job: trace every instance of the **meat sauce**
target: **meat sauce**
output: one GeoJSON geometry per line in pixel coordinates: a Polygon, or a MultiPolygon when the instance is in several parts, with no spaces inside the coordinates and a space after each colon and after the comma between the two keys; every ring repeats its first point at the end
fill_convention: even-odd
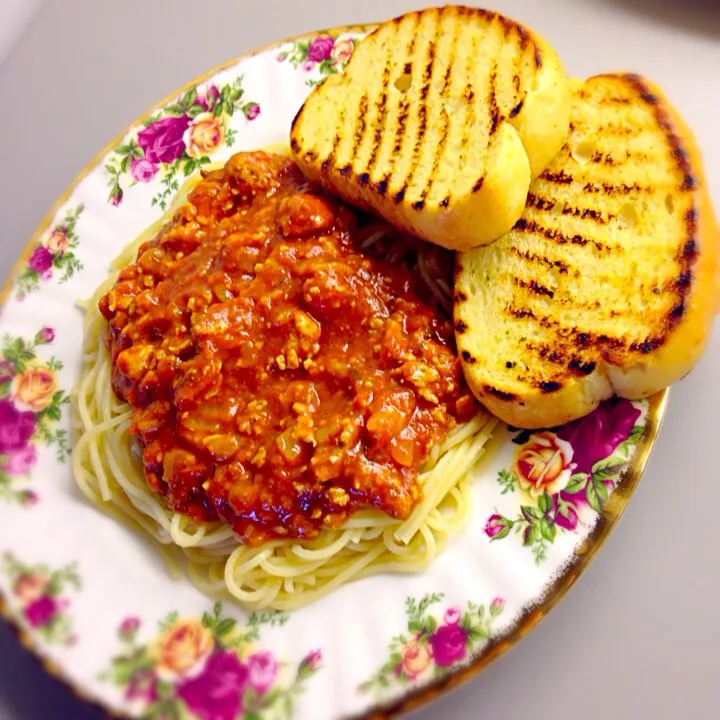
{"type": "Polygon", "coordinates": [[[124,269],[98,306],[109,324],[106,341],[112,357],[112,388],[134,409],[131,430],[140,445],[145,475],[151,488],[165,497],[169,507],[198,521],[224,520],[246,544],[257,545],[276,537],[312,538],[324,527],[337,527],[357,509],[374,507],[397,519],[406,519],[421,496],[417,473],[432,447],[443,440],[454,424],[474,414],[474,401],[463,381],[459,362],[453,350],[452,327],[422,297],[408,269],[362,255],[353,245],[358,230],[354,213],[311,188],[296,166],[283,156],[259,152],[236,154],[223,168],[206,174],[173,218],[154,238],[140,247],[136,262],[124,269]]]}

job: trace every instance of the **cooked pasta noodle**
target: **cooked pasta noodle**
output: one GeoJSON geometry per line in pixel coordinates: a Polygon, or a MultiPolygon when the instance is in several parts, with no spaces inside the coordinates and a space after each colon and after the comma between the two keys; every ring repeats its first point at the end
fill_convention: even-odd
{"type": "MultiPolygon", "coordinates": [[[[471,510],[470,474],[498,422],[482,409],[471,421],[456,426],[441,445],[434,447],[418,478],[423,495],[408,518],[401,522],[379,511],[366,508],[351,515],[339,529],[324,529],[314,540],[272,539],[258,547],[242,544],[227,525],[221,522],[199,523],[168,508],[164,498],[152,491],[145,478],[139,449],[129,431],[133,416],[132,407],[118,399],[111,387],[111,358],[104,341],[107,325],[98,308],[98,301],[114,283],[119,269],[133,262],[140,244],[156,234],[191,188],[186,186],[166,215],[123,251],[113,264],[113,272],[84,305],[83,373],[73,393],[75,426],[73,465],[77,484],[89,499],[111,515],[147,535],[165,549],[167,557],[177,568],[185,563],[191,582],[210,595],[230,595],[247,608],[293,609],[310,603],[351,580],[386,572],[417,573],[430,565],[453,535],[468,521],[471,510]]],[[[364,248],[401,258],[409,249],[400,236],[390,240],[388,231],[379,226],[368,231],[364,248]]],[[[417,254],[417,268],[442,307],[452,297],[446,281],[437,277],[436,259],[417,254]]]]}

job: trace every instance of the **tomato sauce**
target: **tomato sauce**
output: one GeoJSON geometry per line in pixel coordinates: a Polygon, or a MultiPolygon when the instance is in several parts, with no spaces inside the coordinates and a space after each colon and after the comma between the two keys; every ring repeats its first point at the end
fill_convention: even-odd
{"type": "Polygon", "coordinates": [[[312,538],[324,527],[337,527],[359,508],[375,507],[395,518],[406,519],[421,496],[417,472],[434,445],[442,441],[456,421],[467,419],[476,410],[453,349],[452,328],[422,297],[409,270],[367,256],[355,249],[356,214],[310,186],[295,165],[284,156],[255,152],[234,155],[223,168],[206,174],[168,225],[139,249],[136,262],[124,269],[98,306],[109,324],[106,342],[112,355],[112,388],[134,411],[131,430],[142,449],[145,476],[151,488],[164,496],[170,508],[200,521],[223,520],[248,544],[257,545],[276,537],[312,538]]]}

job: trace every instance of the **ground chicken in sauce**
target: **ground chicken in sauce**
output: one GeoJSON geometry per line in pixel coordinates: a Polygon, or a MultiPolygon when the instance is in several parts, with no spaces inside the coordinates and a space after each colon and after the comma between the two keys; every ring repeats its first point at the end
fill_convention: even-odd
{"type": "Polygon", "coordinates": [[[338,526],[357,509],[371,506],[403,520],[419,500],[418,469],[456,421],[466,419],[475,409],[452,347],[452,327],[418,295],[410,271],[363,255],[353,246],[354,212],[314,191],[291,161],[282,156],[259,152],[235,154],[222,169],[208,173],[157,237],[140,247],[136,263],[123,270],[113,288],[100,300],[100,310],[109,323],[107,342],[112,354],[112,387],[135,410],[132,431],[141,446],[146,480],[175,510],[200,521],[223,519],[247,544],[258,545],[274,537],[315,537],[323,526],[338,526]]]}

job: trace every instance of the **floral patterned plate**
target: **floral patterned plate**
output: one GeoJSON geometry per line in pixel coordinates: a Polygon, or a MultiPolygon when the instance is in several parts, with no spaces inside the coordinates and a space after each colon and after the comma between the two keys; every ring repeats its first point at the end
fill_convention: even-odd
{"type": "Polygon", "coordinates": [[[356,26],[291,40],[228,64],[173,94],[115,141],[76,180],[32,239],[4,295],[0,331],[0,587],[3,611],[45,665],[90,702],[122,716],[212,720],[292,718],[384,717],[412,707],[478,671],[523,636],[561,597],[587,565],[623,511],[641,475],[665,409],[667,393],[648,402],[609,401],[587,417],[564,427],[528,433],[507,427],[498,432],[474,481],[474,518],[424,575],[372,577],[346,586],[314,605],[291,614],[247,613],[230,604],[213,603],[184,580],[170,577],[156,549],[88,504],[76,490],[69,465],[69,392],[79,373],[82,320],[76,301],[90,294],[121,247],[159,217],[183,179],[206,164],[224,160],[236,151],[284,142],[292,119],[310,89],[330,74],[341,72],[366,28],[356,26]]]}

